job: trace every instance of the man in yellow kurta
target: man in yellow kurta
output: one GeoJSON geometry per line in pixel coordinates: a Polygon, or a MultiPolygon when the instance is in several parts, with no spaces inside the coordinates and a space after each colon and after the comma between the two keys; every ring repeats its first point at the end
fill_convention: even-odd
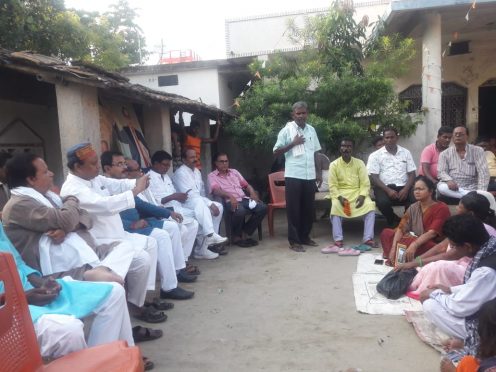
{"type": "Polygon", "coordinates": [[[334,243],[321,250],[322,253],[337,253],[341,255],[356,255],[363,251],[370,250],[370,247],[375,247],[374,239],[375,207],[375,203],[369,198],[370,183],[365,164],[360,160],[351,156],[353,149],[354,141],[350,139],[342,139],[340,147],[341,157],[332,162],[329,169],[329,190],[332,201],[331,214],[332,231],[334,243]],[[342,218],[354,218],[360,216],[364,216],[364,228],[363,243],[353,249],[344,249],[343,244],[342,218]]]}

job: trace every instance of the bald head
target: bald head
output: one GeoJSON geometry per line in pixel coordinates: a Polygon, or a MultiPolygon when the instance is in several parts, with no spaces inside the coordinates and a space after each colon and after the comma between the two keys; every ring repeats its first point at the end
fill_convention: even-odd
{"type": "Polygon", "coordinates": [[[130,179],[137,179],[143,175],[143,173],[140,166],[138,162],[133,159],[126,159],[127,171],[129,180],[130,179]]]}

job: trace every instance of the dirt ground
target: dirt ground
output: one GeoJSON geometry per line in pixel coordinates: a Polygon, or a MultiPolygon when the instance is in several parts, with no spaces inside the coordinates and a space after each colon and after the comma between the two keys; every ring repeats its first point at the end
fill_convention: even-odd
{"type": "MultiPolygon", "coordinates": [[[[228,255],[212,261],[195,261],[203,271],[197,282],[183,287],[196,291],[194,299],[175,303],[175,308],[167,312],[169,319],[156,327],[164,330],[164,337],[159,340],[140,344],[142,353],[154,361],[156,371],[344,371],[349,368],[357,368],[362,371],[439,371],[440,354],[419,340],[413,329],[402,316],[379,316],[356,313],[352,285],[352,274],[356,268],[357,258],[321,254],[319,250],[330,242],[330,228],[327,220],[321,220],[314,225],[313,237],[319,243],[319,247],[309,248],[305,254],[288,250],[284,211],[277,213],[276,236],[269,239],[264,220],[264,238],[256,248],[231,247],[228,255]]],[[[362,232],[361,221],[345,222],[345,244],[359,243],[362,232]]],[[[376,232],[382,230],[383,222],[377,221],[376,232]]]]}

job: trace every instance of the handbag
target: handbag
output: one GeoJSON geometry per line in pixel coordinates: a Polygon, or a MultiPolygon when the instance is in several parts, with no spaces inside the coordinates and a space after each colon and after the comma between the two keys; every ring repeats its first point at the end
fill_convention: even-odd
{"type": "Polygon", "coordinates": [[[409,287],[417,273],[417,270],[413,268],[414,269],[408,269],[396,271],[392,270],[386,274],[376,286],[377,291],[389,299],[397,299],[404,295],[407,291],[409,287]]]}

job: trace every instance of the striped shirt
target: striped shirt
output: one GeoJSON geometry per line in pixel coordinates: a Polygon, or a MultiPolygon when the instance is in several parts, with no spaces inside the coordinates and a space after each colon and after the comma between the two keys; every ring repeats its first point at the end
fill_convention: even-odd
{"type": "Polygon", "coordinates": [[[463,159],[457,154],[455,146],[451,146],[440,154],[438,164],[438,178],[442,181],[446,182],[452,180],[460,187],[469,190],[487,190],[489,182],[489,171],[485,155],[483,149],[477,146],[467,144],[465,156],[463,159]]]}

